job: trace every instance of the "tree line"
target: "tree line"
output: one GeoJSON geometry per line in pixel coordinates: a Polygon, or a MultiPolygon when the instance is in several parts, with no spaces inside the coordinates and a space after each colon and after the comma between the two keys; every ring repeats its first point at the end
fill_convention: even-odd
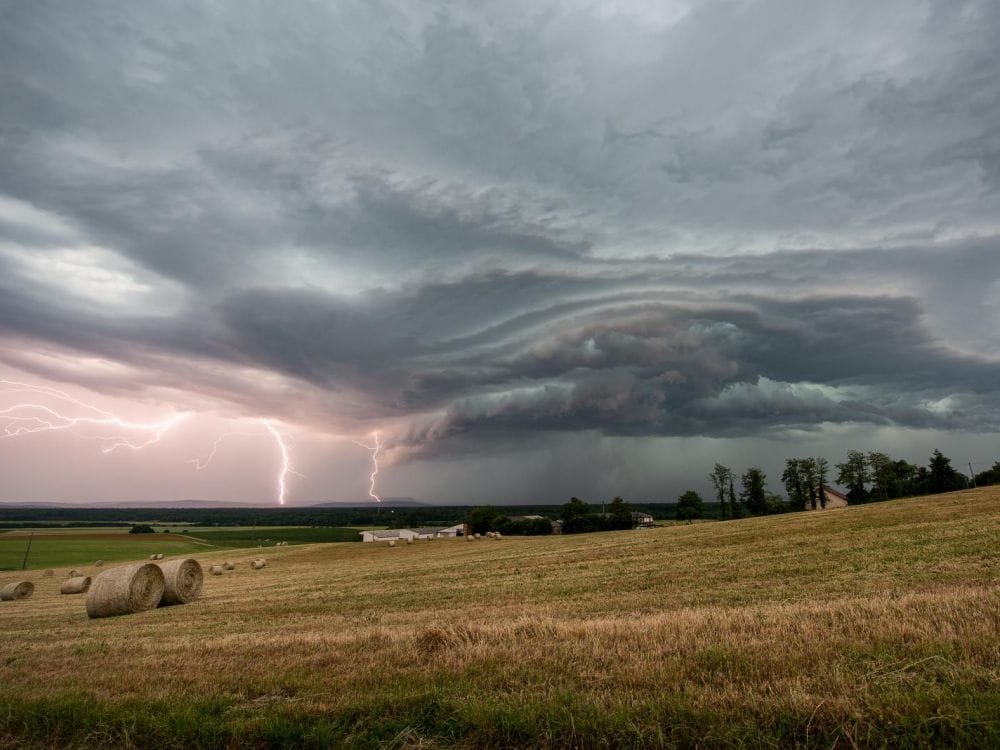
{"type": "MultiPolygon", "coordinates": [[[[759,467],[749,467],[740,477],[740,489],[736,491],[735,474],[730,467],[717,462],[709,476],[722,519],[824,508],[828,505],[826,491],[830,470],[827,460],[822,457],[787,458],[781,480],[787,500],[767,490],[765,472],[759,467]]],[[[895,459],[882,452],[875,451],[867,453],[851,449],[843,463],[835,464],[836,473],[835,482],[848,489],[847,498],[850,505],[966,489],[970,486],[969,479],[951,465],[951,460],[935,449],[926,467],[895,459]]],[[[705,516],[705,504],[696,491],[688,490],[678,498],[676,512],[677,519],[690,521],[705,516]]],[[[990,469],[974,476],[974,485],[1000,484],[1000,460],[990,469]]]]}

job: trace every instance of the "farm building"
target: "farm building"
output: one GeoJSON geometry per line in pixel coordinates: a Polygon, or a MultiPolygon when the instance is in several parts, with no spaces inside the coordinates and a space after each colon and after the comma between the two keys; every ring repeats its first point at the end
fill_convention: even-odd
{"type": "Polygon", "coordinates": [[[849,501],[846,495],[828,486],[824,486],[823,489],[826,503],[825,508],[828,509],[833,509],[846,507],[849,503],[849,501]]]}
{"type": "Polygon", "coordinates": [[[453,526],[441,529],[438,531],[437,536],[441,538],[451,538],[464,536],[465,524],[458,524],[453,526]]]}
{"type": "Polygon", "coordinates": [[[392,529],[388,530],[381,530],[358,532],[361,533],[363,542],[377,542],[404,541],[416,538],[416,532],[408,529],[392,529]]]}
{"type": "Polygon", "coordinates": [[[636,527],[652,527],[655,525],[654,518],[648,514],[640,512],[633,512],[633,522],[636,527]]]}

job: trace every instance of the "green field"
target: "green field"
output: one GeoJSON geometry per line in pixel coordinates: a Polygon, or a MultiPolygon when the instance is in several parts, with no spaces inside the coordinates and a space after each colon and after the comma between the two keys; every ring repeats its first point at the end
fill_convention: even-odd
{"type": "Polygon", "coordinates": [[[257,549],[207,551],[196,556],[206,566],[229,558],[236,570],[206,579],[202,598],[190,604],[104,620],[87,620],[82,597],[59,596],[58,579],[0,572],[0,585],[29,576],[37,586],[32,599],[0,604],[0,747],[154,748],[333,747],[786,748],[1000,748],[1000,487],[958,493],[817,512],[633,531],[480,541],[440,540],[409,545],[320,544],[269,549],[264,570],[249,568],[257,549]]]}
{"type": "Polygon", "coordinates": [[[104,528],[36,529],[33,536],[30,528],[0,531],[0,572],[21,569],[30,536],[31,546],[27,561],[27,569],[90,565],[99,559],[108,562],[140,559],[154,553],[162,553],[167,556],[198,554],[215,549],[271,547],[281,540],[291,545],[324,542],[352,542],[360,540],[360,529],[344,527],[235,527],[213,528],[190,527],[183,534],[128,534],[128,528],[104,528]]]}

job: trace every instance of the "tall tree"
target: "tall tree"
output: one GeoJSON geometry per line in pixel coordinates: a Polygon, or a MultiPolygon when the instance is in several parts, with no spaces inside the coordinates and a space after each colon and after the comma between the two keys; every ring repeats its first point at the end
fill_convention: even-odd
{"type": "Polygon", "coordinates": [[[885,500],[897,495],[890,495],[891,488],[895,474],[894,463],[887,454],[872,450],[867,456],[868,479],[872,482],[872,487],[867,499],[876,499],[885,500]]]}
{"type": "Polygon", "coordinates": [[[871,474],[869,470],[869,463],[864,453],[856,450],[849,450],[844,463],[835,464],[838,474],[835,481],[848,489],[847,497],[853,505],[868,502],[869,495],[866,485],[871,479],[871,474]]]}
{"type": "Polygon", "coordinates": [[[702,499],[697,492],[689,490],[684,493],[678,498],[676,511],[676,515],[679,520],[686,520],[690,523],[691,521],[702,517],[704,512],[704,504],[702,499]]]}
{"type": "Polygon", "coordinates": [[[767,509],[766,476],[760,467],[749,467],[741,477],[741,487],[740,500],[751,514],[763,514],[767,509]]]}
{"type": "Polygon", "coordinates": [[[727,491],[732,481],[732,472],[730,468],[718,463],[716,463],[711,474],[709,476],[715,491],[717,501],[720,506],[721,519],[725,520],[727,516],[726,507],[727,491]]]}
{"type": "Polygon", "coordinates": [[[827,500],[826,499],[825,487],[826,487],[829,468],[828,461],[822,457],[818,457],[814,459],[816,468],[816,473],[815,477],[816,481],[815,489],[815,493],[821,507],[825,509],[827,500]]]}
{"type": "Polygon", "coordinates": [[[807,457],[799,460],[799,468],[805,495],[805,502],[812,510],[816,510],[819,505],[819,498],[816,491],[816,486],[818,482],[818,466],[815,458],[807,457]]]}
{"type": "Polygon", "coordinates": [[[620,497],[615,497],[608,507],[608,519],[610,528],[615,529],[631,529],[634,525],[633,511],[632,506],[620,497]]]}
{"type": "Polygon", "coordinates": [[[939,450],[935,450],[931,455],[928,467],[929,473],[928,489],[930,494],[934,494],[956,490],[965,489],[968,485],[965,476],[952,467],[950,459],[944,456],[939,450]]]}
{"type": "Polygon", "coordinates": [[[806,487],[801,464],[801,459],[787,459],[785,469],[782,475],[782,480],[789,498],[790,507],[794,510],[804,510],[806,505],[807,500],[806,487]]]}

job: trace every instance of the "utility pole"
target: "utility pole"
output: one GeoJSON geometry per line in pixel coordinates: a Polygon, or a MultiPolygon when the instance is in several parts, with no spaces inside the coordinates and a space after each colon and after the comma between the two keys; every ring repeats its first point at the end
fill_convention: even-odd
{"type": "Polygon", "coordinates": [[[30,550],[33,538],[33,532],[31,532],[25,554],[22,563],[22,570],[26,569],[26,564],[30,550]]]}
{"type": "Polygon", "coordinates": [[[972,464],[970,461],[968,464],[969,466],[971,482],[972,482],[973,488],[977,487],[975,479],[975,476],[972,464]]]}

